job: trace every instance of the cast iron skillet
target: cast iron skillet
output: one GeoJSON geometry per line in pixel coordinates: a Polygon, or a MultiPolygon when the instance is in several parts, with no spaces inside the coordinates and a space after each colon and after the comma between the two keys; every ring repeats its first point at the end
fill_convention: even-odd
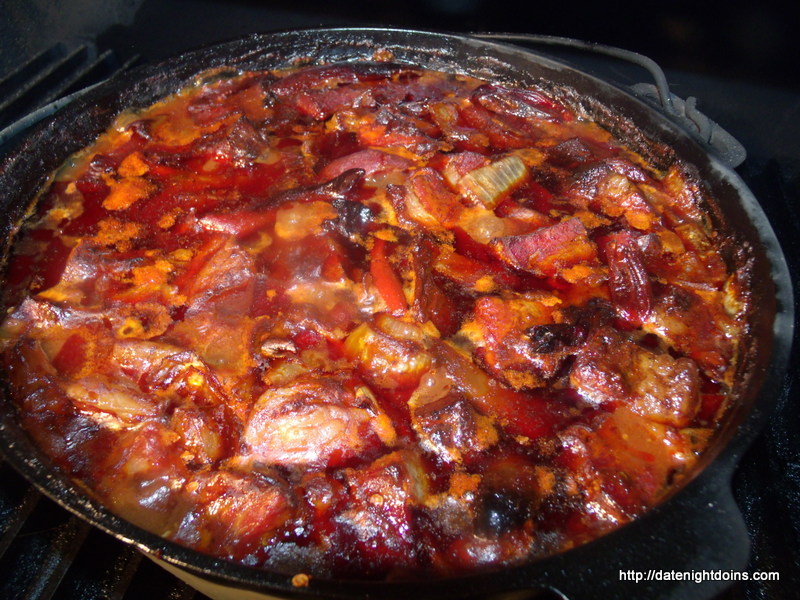
{"type": "Polygon", "coordinates": [[[195,51],[127,73],[95,89],[42,124],[6,159],[0,171],[0,203],[3,239],[10,239],[38,189],[67,156],[89,144],[124,108],[145,106],[187,84],[198,72],[223,65],[239,69],[276,68],[308,56],[316,63],[370,58],[377,49],[389,49],[398,61],[520,85],[538,83],[622,135],[632,147],[647,151],[654,160],[670,162],[676,157],[688,164],[719,205],[707,207],[717,229],[732,235],[749,260],[754,283],[749,328],[750,347],[738,380],[738,400],[694,476],[666,501],[636,521],[582,547],[524,565],[473,576],[418,582],[370,582],[312,579],[308,588],[293,588],[290,576],[234,564],[191,551],[143,530],[111,514],[53,468],[17,424],[10,402],[0,402],[0,448],[10,463],[57,503],[150,555],[217,583],[288,597],[375,598],[529,598],[549,589],[570,598],[709,598],[728,585],[725,581],[687,582],[642,581],[636,584],[620,581],[621,571],[661,571],[744,570],[750,545],[743,521],[730,492],[730,480],[737,461],[764,422],[779,393],[790,350],[793,322],[792,286],[779,244],[759,204],[736,174],[696,143],[676,123],[623,90],[564,64],[520,48],[456,35],[400,30],[346,28],[293,31],[257,35],[195,51]]]}

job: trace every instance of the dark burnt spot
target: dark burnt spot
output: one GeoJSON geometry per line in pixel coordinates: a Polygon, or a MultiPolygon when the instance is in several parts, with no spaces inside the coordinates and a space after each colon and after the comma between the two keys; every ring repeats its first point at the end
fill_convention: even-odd
{"type": "Polygon", "coordinates": [[[511,489],[506,490],[494,490],[485,494],[482,498],[476,529],[485,535],[498,536],[505,532],[522,527],[526,521],[532,517],[532,502],[518,491],[511,489]]]}
{"type": "Polygon", "coordinates": [[[587,328],[578,324],[559,323],[559,324],[540,325],[530,328],[527,333],[530,339],[532,350],[537,353],[550,353],[560,351],[566,348],[579,345],[585,341],[587,333],[587,328]]]}

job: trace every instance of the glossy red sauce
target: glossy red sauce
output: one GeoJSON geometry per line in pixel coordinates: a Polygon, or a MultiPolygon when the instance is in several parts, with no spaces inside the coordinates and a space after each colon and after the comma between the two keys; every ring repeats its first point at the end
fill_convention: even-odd
{"type": "Polygon", "coordinates": [[[213,77],[145,109],[123,115],[93,146],[67,161],[21,230],[8,265],[1,358],[25,427],[49,455],[113,511],[151,531],[208,554],[291,573],[365,578],[443,576],[511,564],[569,549],[626,523],[657,503],[692,468],[724,413],[736,362],[744,294],[720,255],[721,241],[698,209],[699,191],[675,169],[657,171],[604,130],[538,90],[523,90],[401,65],[363,63],[213,77]]]}

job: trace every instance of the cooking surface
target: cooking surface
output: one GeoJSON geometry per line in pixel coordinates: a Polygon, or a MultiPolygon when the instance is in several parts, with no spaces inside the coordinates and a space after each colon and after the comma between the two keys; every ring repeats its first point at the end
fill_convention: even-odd
{"type": "MultiPolygon", "coordinates": [[[[4,463],[0,468],[0,598],[72,598],[86,600],[104,598],[203,598],[127,546],[73,518],[34,491],[4,463]]],[[[800,219],[795,209],[800,197],[800,96],[798,92],[671,70],[668,74],[672,92],[682,97],[697,96],[698,108],[738,138],[749,152],[746,162],[737,170],[759,199],[782,242],[795,282],[800,274],[800,219]]],[[[800,584],[800,405],[800,384],[795,377],[787,381],[778,409],[764,432],[743,459],[734,479],[735,493],[754,541],[750,570],[780,571],[780,583],[738,584],[721,598],[744,599],[790,597],[800,584]]],[[[114,50],[119,66],[138,52],[145,61],[207,41],[229,38],[249,31],[320,24],[320,20],[287,11],[272,13],[273,20],[259,29],[234,10],[216,20],[212,29],[207,19],[180,29],[181,35],[158,35],[169,19],[152,20],[152,4],[146,1],[131,29],[116,30],[113,35],[99,36],[98,47],[114,50]]],[[[642,70],[607,59],[571,54],[566,58],[582,67],[627,83],[648,80],[642,70]]],[[[331,17],[323,19],[327,25],[343,25],[342,20],[331,17]]]]}

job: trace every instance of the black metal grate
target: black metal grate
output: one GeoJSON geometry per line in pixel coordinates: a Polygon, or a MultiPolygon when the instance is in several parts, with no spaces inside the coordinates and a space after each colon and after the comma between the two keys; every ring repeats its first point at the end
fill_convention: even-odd
{"type": "Polygon", "coordinates": [[[0,82],[0,128],[4,127],[36,109],[95,82],[106,78],[119,69],[113,54],[110,50],[99,53],[93,44],[84,44],[70,51],[63,44],[57,44],[39,54],[21,66],[0,82]]]}
{"type": "Polygon", "coordinates": [[[150,600],[201,600],[206,598],[145,558],[134,548],[117,540],[67,512],[39,493],[3,461],[0,465],[0,574],[0,598],[11,600],[135,600],[146,597],[150,600]]]}
{"type": "Polygon", "coordinates": [[[126,69],[138,60],[138,56],[133,56],[121,64],[112,50],[99,51],[94,44],[85,43],[71,49],[63,44],[57,44],[34,56],[0,81],[0,151],[10,148],[17,136],[29,127],[58,109],[65,98],[79,94],[83,90],[105,80],[115,73],[126,69]]]}

